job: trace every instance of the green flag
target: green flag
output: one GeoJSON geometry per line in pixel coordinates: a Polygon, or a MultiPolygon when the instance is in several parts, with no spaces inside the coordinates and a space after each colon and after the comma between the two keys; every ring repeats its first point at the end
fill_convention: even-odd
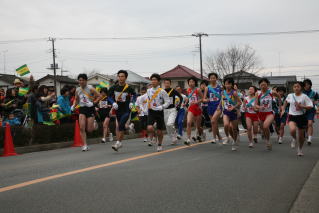
{"type": "Polygon", "coordinates": [[[99,83],[99,87],[100,86],[103,88],[109,88],[109,82],[103,81],[102,81],[99,83]]]}
{"type": "Polygon", "coordinates": [[[16,69],[17,74],[21,76],[23,76],[30,73],[30,71],[26,64],[16,69]]]}
{"type": "Polygon", "coordinates": [[[27,94],[29,90],[29,88],[19,88],[18,94],[19,96],[23,96],[27,94]]]}

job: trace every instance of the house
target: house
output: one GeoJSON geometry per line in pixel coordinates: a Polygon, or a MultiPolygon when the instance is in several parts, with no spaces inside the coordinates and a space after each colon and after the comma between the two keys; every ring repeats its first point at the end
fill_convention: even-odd
{"type": "MultiPolygon", "coordinates": [[[[201,79],[201,75],[193,70],[185,66],[181,65],[178,65],[172,69],[168,71],[163,73],[160,75],[162,79],[170,79],[172,83],[172,88],[179,86],[184,89],[188,88],[187,81],[190,77],[195,77],[200,83],[201,79]]],[[[203,78],[206,80],[208,80],[207,76],[203,78]]]]}
{"type": "Polygon", "coordinates": [[[87,84],[88,83],[90,85],[95,86],[100,85],[98,84],[102,81],[106,81],[105,82],[109,83],[110,86],[113,85],[116,80],[116,77],[114,76],[97,73],[95,73],[91,75],[88,78],[87,84]]]}
{"type": "MultiPolygon", "coordinates": [[[[76,86],[78,85],[78,81],[74,79],[70,78],[67,76],[56,75],[56,81],[57,95],[60,95],[60,90],[66,85],[72,85],[76,86]]],[[[45,85],[49,87],[54,88],[54,76],[49,74],[44,77],[36,81],[40,86],[43,85],[45,85]]]]}
{"type": "Polygon", "coordinates": [[[270,87],[274,87],[275,86],[280,87],[278,86],[283,86],[287,88],[287,93],[292,92],[293,83],[297,81],[297,76],[295,75],[288,75],[286,76],[267,76],[267,78],[270,82],[270,87]]]}
{"type": "Polygon", "coordinates": [[[0,88],[2,88],[6,89],[12,87],[13,87],[13,83],[15,79],[19,79],[25,83],[23,84],[28,84],[29,82],[26,78],[22,78],[15,75],[5,74],[0,74],[0,88]]]}
{"type": "Polygon", "coordinates": [[[224,78],[226,78],[230,77],[234,79],[235,83],[237,83],[240,90],[241,89],[247,89],[251,86],[254,86],[259,87],[258,82],[261,78],[261,77],[255,75],[255,74],[244,71],[238,71],[224,76],[224,78]]]}
{"type": "MultiPolygon", "coordinates": [[[[129,83],[131,87],[136,91],[134,92],[138,92],[140,91],[142,87],[146,87],[147,85],[151,83],[151,81],[140,75],[132,71],[128,70],[126,70],[128,74],[127,83],[129,83]]],[[[113,77],[117,77],[117,74],[114,74],[113,77]]]]}

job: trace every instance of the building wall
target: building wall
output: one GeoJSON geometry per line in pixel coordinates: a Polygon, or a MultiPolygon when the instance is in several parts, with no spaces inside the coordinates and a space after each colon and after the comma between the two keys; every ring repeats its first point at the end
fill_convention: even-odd
{"type": "MultiPolygon", "coordinates": [[[[181,78],[177,79],[171,79],[171,87],[174,88],[179,85],[180,86],[184,89],[188,88],[187,79],[189,78],[181,78]]],[[[164,80],[162,80],[161,85],[161,87],[164,87],[164,80]]]]}
{"type": "Polygon", "coordinates": [[[11,84],[8,84],[8,83],[0,80],[0,88],[4,88],[5,90],[9,87],[14,85],[11,84]]]}
{"type": "Polygon", "coordinates": [[[109,79],[106,79],[99,76],[97,76],[93,77],[92,79],[90,79],[87,81],[89,85],[97,85],[102,81],[109,82],[110,86],[111,84],[111,83],[109,79]]]}

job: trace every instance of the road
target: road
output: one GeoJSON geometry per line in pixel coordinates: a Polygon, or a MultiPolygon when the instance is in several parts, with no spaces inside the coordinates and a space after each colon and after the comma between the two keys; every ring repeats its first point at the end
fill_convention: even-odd
{"type": "Polygon", "coordinates": [[[316,131],[313,145],[304,149],[305,157],[298,157],[295,150],[291,149],[288,135],[284,139],[284,144],[280,145],[275,143],[271,152],[266,151],[264,144],[260,141],[254,149],[249,149],[246,135],[241,135],[241,143],[238,151],[232,153],[230,145],[222,146],[205,142],[188,148],[181,143],[176,146],[170,146],[166,138],[163,152],[159,153],[155,152],[155,147],[149,147],[140,139],[135,139],[124,141],[124,147],[117,153],[112,150],[111,143],[92,145],[89,152],[81,152],[79,148],[69,148],[31,153],[12,157],[0,158],[0,212],[42,212],[135,212],[139,213],[146,212],[246,212],[288,212],[319,158],[319,135],[316,131]]]}

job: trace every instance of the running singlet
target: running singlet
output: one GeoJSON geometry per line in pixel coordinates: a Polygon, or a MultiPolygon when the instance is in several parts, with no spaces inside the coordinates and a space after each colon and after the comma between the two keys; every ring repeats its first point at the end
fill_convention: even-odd
{"type": "Polygon", "coordinates": [[[236,104],[235,98],[233,94],[234,92],[234,90],[233,90],[229,93],[228,93],[224,90],[222,93],[222,106],[224,110],[229,110],[232,105],[234,107],[236,104]],[[225,94],[229,95],[228,96],[228,99],[227,96],[225,94]]]}
{"type": "Polygon", "coordinates": [[[109,96],[113,102],[117,102],[118,106],[118,110],[116,111],[125,112],[130,112],[129,105],[131,102],[135,102],[136,96],[135,92],[133,88],[129,86],[124,90],[125,86],[121,86],[118,84],[116,84],[110,88],[108,97],[109,96]]]}
{"type": "Polygon", "coordinates": [[[269,90],[264,94],[262,94],[260,90],[258,93],[258,98],[259,104],[261,108],[260,107],[259,112],[271,112],[273,111],[272,104],[273,100],[273,96],[271,90],[269,90]]]}
{"type": "Polygon", "coordinates": [[[199,100],[198,95],[198,90],[197,88],[193,89],[196,91],[194,91],[190,88],[188,88],[187,91],[187,96],[189,99],[189,105],[191,105],[199,100]]]}
{"type": "Polygon", "coordinates": [[[90,85],[88,85],[83,89],[80,87],[79,86],[76,90],[76,94],[78,95],[79,99],[79,103],[80,107],[92,107],[94,104],[92,99],[94,96],[95,95],[91,93],[91,90],[94,88],[90,85]]]}
{"type": "Polygon", "coordinates": [[[208,106],[216,108],[214,107],[217,107],[219,105],[221,98],[222,95],[221,94],[222,90],[220,86],[221,85],[217,85],[214,89],[210,84],[208,87],[207,96],[208,100],[209,98],[208,105],[208,106]]]}
{"type": "Polygon", "coordinates": [[[247,95],[244,99],[246,108],[245,106],[245,109],[247,110],[245,110],[247,113],[256,114],[256,111],[254,110],[255,102],[255,97],[251,98],[248,96],[247,95]]]}

